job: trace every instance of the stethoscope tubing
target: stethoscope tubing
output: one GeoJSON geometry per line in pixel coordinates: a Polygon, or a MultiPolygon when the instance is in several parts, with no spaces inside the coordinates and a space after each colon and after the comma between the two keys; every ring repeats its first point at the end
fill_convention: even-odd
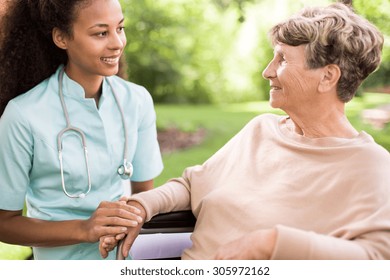
{"type": "MultiPolygon", "coordinates": [[[[57,136],[57,140],[58,156],[60,165],[61,181],[63,192],[70,198],[84,198],[91,190],[92,186],[91,177],[88,158],[88,153],[86,139],[84,132],[80,129],[71,125],[69,116],[63,94],[63,76],[66,69],[62,68],[59,74],[59,95],[64,115],[66,122],[66,127],[59,132],[57,136]],[[72,194],[67,191],[66,185],[64,176],[62,144],[63,135],[69,131],[73,131],[80,137],[82,144],[84,152],[84,157],[85,161],[88,180],[88,187],[86,192],[77,194],[72,194]]],[[[128,179],[131,177],[133,170],[132,164],[127,161],[128,145],[128,141],[127,128],[126,124],[123,110],[120,105],[119,100],[111,83],[108,79],[106,79],[111,89],[121,115],[124,132],[124,136],[125,140],[123,152],[123,163],[118,169],[118,173],[122,179],[128,179]],[[123,172],[119,173],[119,170],[123,170],[123,172]]]]}

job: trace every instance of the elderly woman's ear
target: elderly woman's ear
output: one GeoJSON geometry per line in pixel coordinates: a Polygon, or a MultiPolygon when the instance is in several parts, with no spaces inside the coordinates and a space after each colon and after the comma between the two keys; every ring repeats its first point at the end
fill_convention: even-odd
{"type": "Polygon", "coordinates": [[[337,90],[337,86],[341,75],[341,71],[338,65],[334,64],[330,64],[323,67],[323,71],[321,79],[319,83],[318,90],[320,92],[338,91],[337,90]]]}

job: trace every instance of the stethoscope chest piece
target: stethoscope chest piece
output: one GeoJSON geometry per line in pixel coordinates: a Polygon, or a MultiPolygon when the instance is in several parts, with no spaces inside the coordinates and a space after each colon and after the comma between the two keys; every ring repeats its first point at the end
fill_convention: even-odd
{"type": "Polygon", "coordinates": [[[133,167],[132,163],[126,160],[124,160],[123,164],[118,167],[117,172],[120,176],[123,180],[130,179],[131,175],[132,177],[133,171],[133,167]]]}

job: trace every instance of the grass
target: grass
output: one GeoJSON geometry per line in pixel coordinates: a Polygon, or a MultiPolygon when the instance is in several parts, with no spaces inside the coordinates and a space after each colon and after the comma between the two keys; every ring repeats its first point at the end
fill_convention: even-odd
{"type": "MultiPolygon", "coordinates": [[[[161,129],[173,126],[185,131],[194,131],[200,128],[204,128],[208,131],[206,138],[202,144],[188,149],[163,155],[163,159],[165,168],[161,175],[155,179],[155,183],[157,187],[171,178],[180,176],[184,168],[197,164],[201,164],[221,147],[245,125],[248,121],[257,115],[268,112],[279,114],[284,114],[280,110],[276,110],[269,107],[268,102],[252,102],[250,103],[223,105],[165,105],[160,104],[156,105],[157,119],[157,127],[161,129]]],[[[390,103],[390,95],[369,93],[362,97],[356,98],[347,105],[347,115],[357,130],[364,130],[373,136],[378,143],[390,150],[390,127],[388,126],[382,130],[377,130],[362,122],[361,115],[362,110],[384,104],[390,103]]],[[[16,246],[0,243],[0,259],[23,259],[29,256],[32,249],[20,246],[16,246]]]]}
{"type": "Polygon", "coordinates": [[[26,259],[30,257],[32,253],[32,249],[29,247],[13,245],[2,243],[0,241],[0,260],[22,260],[26,259]]]}

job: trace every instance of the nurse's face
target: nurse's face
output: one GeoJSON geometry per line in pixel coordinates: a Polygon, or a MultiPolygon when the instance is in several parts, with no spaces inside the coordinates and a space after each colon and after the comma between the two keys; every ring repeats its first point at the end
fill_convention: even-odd
{"type": "Polygon", "coordinates": [[[77,15],[75,22],[73,24],[73,36],[70,38],[66,38],[66,51],[68,55],[67,73],[77,77],[94,76],[110,76],[116,74],[119,69],[119,60],[124,48],[126,44],[126,37],[124,31],[124,19],[121,7],[118,0],[94,0],[88,5],[82,6],[76,11],[77,15]]]}
{"type": "Polygon", "coordinates": [[[276,44],[274,50],[274,57],[263,72],[263,78],[270,80],[270,105],[275,108],[279,108],[287,112],[297,112],[305,110],[314,106],[318,100],[318,87],[321,73],[321,69],[309,69],[306,64],[305,51],[305,45],[295,46],[291,46],[284,44],[276,44]]]}

